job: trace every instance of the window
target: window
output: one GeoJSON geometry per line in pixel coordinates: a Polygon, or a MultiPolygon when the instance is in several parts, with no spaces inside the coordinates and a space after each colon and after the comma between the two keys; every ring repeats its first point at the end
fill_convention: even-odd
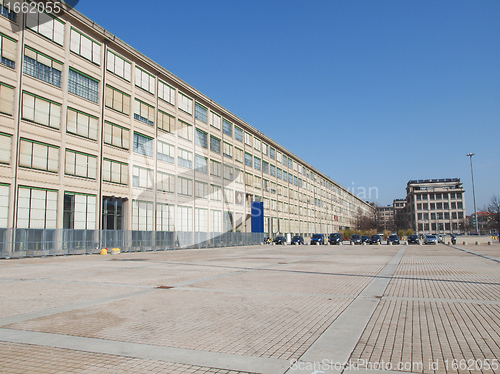
{"type": "Polygon", "coordinates": [[[39,12],[35,7],[27,13],[27,23],[26,27],[39,34],[49,39],[62,46],[64,41],[64,33],[65,23],[50,15],[43,12],[39,12]]]}
{"type": "Polygon", "coordinates": [[[59,147],[43,143],[21,138],[20,143],[20,150],[19,165],[23,167],[31,168],[46,171],[57,173],[59,170],[59,147]]]}
{"type": "Polygon", "coordinates": [[[192,167],[192,152],[182,149],[179,148],[178,151],[179,152],[178,157],[178,164],[179,166],[191,169],[192,167]]]}
{"type": "Polygon", "coordinates": [[[133,176],[132,183],[133,187],[138,187],[148,189],[152,189],[153,187],[154,179],[153,170],[137,166],[133,166],[133,176]]]}
{"type": "Polygon", "coordinates": [[[95,195],[79,194],[81,193],[64,192],[63,228],[68,229],[73,229],[92,230],[96,229],[96,210],[97,200],[95,195]]]}
{"type": "Polygon", "coordinates": [[[105,106],[127,115],[131,114],[130,113],[130,95],[122,92],[110,86],[106,85],[105,92],[105,106]]]}
{"type": "Polygon", "coordinates": [[[210,163],[210,171],[211,175],[219,177],[221,176],[221,163],[214,160],[211,160],[210,163]]]}
{"type": "Polygon", "coordinates": [[[219,186],[215,185],[211,185],[211,195],[210,199],[216,201],[221,201],[222,197],[222,188],[219,186]]]}
{"type": "Polygon", "coordinates": [[[279,152],[277,152],[276,158],[277,162],[280,162],[281,164],[282,160],[282,154],[279,152]]]}
{"type": "Polygon", "coordinates": [[[282,178],[282,170],[279,168],[277,168],[277,178],[280,179],[282,178]]]}
{"type": "Polygon", "coordinates": [[[207,123],[207,108],[197,102],[195,104],[195,118],[205,123],[207,123]]]}
{"type": "Polygon", "coordinates": [[[231,144],[224,142],[223,147],[223,154],[225,157],[232,158],[233,154],[233,146],[231,144]]]}
{"type": "Polygon", "coordinates": [[[283,180],[286,181],[288,180],[288,173],[285,171],[283,171],[283,180]]]}
{"type": "Polygon", "coordinates": [[[179,103],[178,105],[179,109],[180,109],[189,114],[192,115],[192,104],[193,100],[185,95],[179,92],[179,103]]]}
{"type": "Polygon", "coordinates": [[[0,84],[0,113],[2,113],[11,116],[13,115],[14,95],[14,87],[1,83],[0,84]]]}
{"type": "Polygon", "coordinates": [[[261,141],[259,139],[255,138],[254,139],[254,148],[259,151],[261,150],[261,141]]]}
{"type": "Polygon", "coordinates": [[[163,82],[160,80],[158,80],[158,97],[163,100],[173,105],[175,105],[175,89],[167,84],[163,82]]]}
{"type": "Polygon", "coordinates": [[[291,184],[293,184],[293,175],[289,173],[288,176],[288,182],[291,184]]]}
{"type": "Polygon", "coordinates": [[[269,155],[271,159],[275,159],[275,149],[271,147],[270,147],[269,151],[269,155]]]}
{"type": "Polygon", "coordinates": [[[153,202],[150,202],[134,200],[132,202],[132,229],[135,230],[148,231],[152,231],[153,229],[154,206],[153,202]]]}
{"type": "Polygon", "coordinates": [[[245,144],[249,146],[252,146],[252,136],[248,133],[245,132],[245,144]]]}
{"type": "Polygon", "coordinates": [[[244,158],[244,154],[243,150],[235,147],[234,149],[234,153],[235,161],[237,161],[243,163],[244,158]]]}
{"type": "Polygon", "coordinates": [[[19,186],[18,193],[18,201],[17,224],[17,228],[46,229],[55,229],[57,226],[57,191],[31,187],[19,186]]]}
{"type": "Polygon", "coordinates": [[[135,69],[135,85],[140,88],[152,94],[156,93],[155,92],[155,77],[140,68],[136,66],[135,69]]]}
{"type": "Polygon", "coordinates": [[[223,130],[224,134],[225,134],[232,137],[232,124],[228,121],[224,119],[223,122],[223,130]]]}
{"type": "Polygon", "coordinates": [[[195,144],[204,148],[207,148],[208,146],[207,135],[208,137],[207,133],[197,128],[195,130],[195,144]]]}
{"type": "Polygon", "coordinates": [[[219,154],[220,154],[220,139],[217,138],[213,136],[210,136],[210,150],[219,154]]]}
{"type": "Polygon", "coordinates": [[[61,105],[43,98],[24,92],[23,93],[23,98],[22,119],[30,121],[42,125],[59,129],[61,120],[61,105]]]}
{"type": "Polygon", "coordinates": [[[257,189],[261,189],[261,177],[255,176],[254,177],[254,187],[257,189]]]}
{"type": "Polygon", "coordinates": [[[282,158],[282,162],[284,167],[286,167],[288,162],[288,159],[286,155],[283,155],[282,158]]]}
{"type": "Polygon", "coordinates": [[[157,225],[156,230],[161,231],[174,232],[174,206],[166,204],[162,204],[158,203],[156,211],[156,221],[157,225]]]}
{"type": "MultiPolygon", "coordinates": [[[[0,163],[5,164],[10,164],[11,160],[12,137],[12,135],[8,134],[0,133],[0,163]]],[[[7,227],[5,226],[0,226],[1,227],[7,227]]]]}
{"type": "Polygon", "coordinates": [[[227,205],[227,203],[232,204],[234,203],[234,192],[233,190],[228,188],[224,188],[224,201],[227,205]]]}
{"type": "Polygon", "coordinates": [[[200,232],[207,233],[208,231],[208,211],[207,209],[195,208],[195,230],[196,232],[200,232]]]}
{"type": "Polygon", "coordinates": [[[253,175],[249,173],[245,173],[245,185],[250,186],[254,185],[253,184],[253,175]]]}
{"type": "Polygon", "coordinates": [[[243,174],[241,170],[237,168],[235,168],[234,171],[234,180],[238,183],[243,183],[243,174]]]}
{"type": "Polygon", "coordinates": [[[164,131],[169,132],[174,132],[175,130],[175,117],[166,113],[162,111],[158,110],[158,128],[164,131]]]}
{"type": "Polygon", "coordinates": [[[178,212],[178,223],[177,225],[178,231],[185,232],[192,232],[192,224],[193,220],[192,213],[192,209],[193,208],[189,207],[177,206],[178,212]]]}
{"type": "Polygon", "coordinates": [[[159,172],[158,170],[157,175],[157,190],[160,191],[170,193],[174,193],[175,191],[175,176],[167,173],[159,172]]]}
{"type": "Polygon", "coordinates": [[[68,107],[67,114],[67,132],[81,136],[90,139],[97,140],[98,126],[98,118],[90,115],[68,107]]]}
{"type": "MultiPolygon", "coordinates": [[[[289,158],[288,161],[288,168],[293,169],[293,163],[292,159],[289,158]]],[[[324,183],[323,184],[324,186],[324,183]]]]}
{"type": "Polygon", "coordinates": [[[133,145],[133,152],[136,153],[144,155],[144,156],[153,157],[153,138],[134,132],[133,145]]]}
{"type": "Polygon", "coordinates": [[[221,233],[222,231],[222,212],[220,211],[215,210],[211,210],[211,232],[214,233],[221,233]]]}
{"type": "Polygon", "coordinates": [[[75,176],[92,179],[96,179],[97,171],[97,156],[92,155],[67,149],[66,151],[65,174],[75,176]]]}
{"type": "Polygon", "coordinates": [[[210,125],[219,130],[220,130],[221,121],[221,117],[213,112],[211,112],[211,121],[210,125]]]}
{"type": "Polygon", "coordinates": [[[75,53],[96,64],[100,66],[101,54],[101,45],[83,34],[79,32],[72,27],[70,34],[70,50],[75,53]]]}
{"type": "Polygon", "coordinates": [[[235,125],[234,130],[235,136],[234,136],[237,141],[243,142],[243,130],[240,128],[236,126],[235,125]]]}
{"type": "Polygon", "coordinates": [[[102,177],[103,181],[109,182],[126,185],[128,184],[128,164],[108,159],[104,158],[103,160],[103,164],[102,177]]]}
{"type": "Polygon", "coordinates": [[[262,153],[266,155],[268,154],[268,145],[266,143],[262,143],[262,153]]]}
{"type": "Polygon", "coordinates": [[[155,112],[155,108],[152,106],[141,101],[142,100],[135,99],[135,110],[134,117],[135,119],[152,126],[154,126],[155,112]]]}
{"type": "Polygon", "coordinates": [[[271,163],[270,168],[270,175],[272,176],[276,176],[276,169],[275,165],[272,165],[271,163]]]}
{"type": "Polygon", "coordinates": [[[68,91],[83,98],[98,104],[98,91],[99,81],[75,70],[71,68],[69,69],[68,84],[68,91]]]}
{"type": "Polygon", "coordinates": [[[265,161],[263,161],[262,165],[262,169],[263,173],[264,173],[268,174],[269,172],[269,163],[265,161]]]}
{"type": "Polygon", "coordinates": [[[5,6],[5,4],[1,4],[4,2],[2,1],[0,1],[0,14],[6,17],[10,20],[17,23],[17,13],[14,12],[13,9],[11,11],[10,7],[5,6]]]}
{"type": "Polygon", "coordinates": [[[252,155],[250,153],[246,152],[245,153],[245,165],[250,166],[248,167],[252,167],[252,155]]]}
{"type": "Polygon", "coordinates": [[[1,64],[2,64],[11,68],[15,68],[16,52],[16,41],[0,33],[0,42],[1,60],[1,64]]]}
{"type": "Polygon", "coordinates": [[[189,124],[183,121],[179,120],[178,123],[179,123],[178,136],[187,140],[191,141],[192,139],[192,125],[189,124]]]}
{"type": "Polygon", "coordinates": [[[158,140],[157,145],[157,159],[160,161],[164,161],[169,163],[174,164],[175,150],[175,146],[158,140]]]}
{"type": "Polygon", "coordinates": [[[231,181],[233,180],[233,168],[231,166],[225,165],[224,166],[224,179],[231,181]]]}
{"type": "Polygon", "coordinates": [[[107,70],[129,82],[131,81],[131,63],[113,52],[109,50],[107,52],[107,70]]]}
{"type": "Polygon", "coordinates": [[[208,158],[205,157],[197,154],[195,154],[195,170],[199,172],[206,173],[208,173],[208,158]]]}
{"type": "Polygon", "coordinates": [[[254,157],[254,168],[257,170],[261,170],[261,159],[256,157],[254,157]]]}
{"type": "Polygon", "coordinates": [[[104,143],[110,145],[125,149],[129,149],[129,130],[125,128],[110,122],[105,121],[104,126],[104,143]]]}
{"type": "Polygon", "coordinates": [[[182,177],[178,177],[178,194],[182,195],[191,196],[192,196],[193,192],[192,190],[193,186],[193,181],[190,179],[184,178],[182,177]]]}
{"type": "Polygon", "coordinates": [[[195,197],[197,198],[201,198],[205,199],[208,198],[208,184],[203,182],[197,181],[195,183],[195,197]]]}

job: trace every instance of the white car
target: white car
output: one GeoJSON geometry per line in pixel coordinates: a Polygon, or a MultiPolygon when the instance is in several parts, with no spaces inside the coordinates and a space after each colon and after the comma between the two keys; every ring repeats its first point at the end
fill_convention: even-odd
{"type": "Polygon", "coordinates": [[[424,239],[424,244],[438,244],[438,239],[436,235],[426,235],[424,239]]]}

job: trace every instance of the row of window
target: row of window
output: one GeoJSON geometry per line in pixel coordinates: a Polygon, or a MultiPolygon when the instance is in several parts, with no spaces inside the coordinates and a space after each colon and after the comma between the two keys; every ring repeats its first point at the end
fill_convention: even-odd
{"type": "Polygon", "coordinates": [[[434,220],[439,219],[437,220],[462,219],[464,218],[464,212],[460,211],[458,212],[448,212],[426,213],[418,213],[417,218],[418,216],[418,220],[430,220],[428,219],[434,220]]]}
{"type": "Polygon", "coordinates": [[[462,193],[458,193],[452,192],[454,193],[436,193],[422,194],[418,194],[416,195],[416,199],[417,201],[424,200],[449,200],[447,199],[453,200],[458,199],[456,200],[461,200],[462,198],[462,193]]]}
{"type": "Polygon", "coordinates": [[[438,210],[459,209],[463,209],[463,202],[459,201],[460,202],[455,202],[447,203],[449,202],[441,203],[418,203],[417,206],[417,210],[438,210]]]}

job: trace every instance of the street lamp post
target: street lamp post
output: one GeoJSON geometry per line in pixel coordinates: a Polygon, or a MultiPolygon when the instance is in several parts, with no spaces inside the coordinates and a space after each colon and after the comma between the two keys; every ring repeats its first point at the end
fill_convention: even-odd
{"type": "Polygon", "coordinates": [[[473,192],[474,212],[475,219],[476,233],[480,234],[479,233],[478,224],[478,220],[476,206],[475,192],[474,183],[473,169],[472,158],[475,154],[474,153],[470,153],[465,156],[468,156],[470,158],[471,170],[472,184],[473,192]]]}

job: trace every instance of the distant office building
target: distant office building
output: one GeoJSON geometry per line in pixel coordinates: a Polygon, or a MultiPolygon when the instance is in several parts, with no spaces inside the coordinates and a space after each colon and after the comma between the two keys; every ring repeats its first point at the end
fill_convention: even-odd
{"type": "Polygon", "coordinates": [[[13,13],[0,3],[0,211],[0,227],[30,229],[126,230],[218,234],[231,231],[251,232],[251,201],[263,202],[265,231],[269,235],[279,232],[309,235],[316,232],[327,233],[354,226],[359,211],[368,214],[370,205],[276,142],[75,10],[66,8],[61,14],[30,13],[26,15],[13,13]]]}
{"type": "Polygon", "coordinates": [[[377,229],[384,230],[392,230],[394,226],[394,207],[392,206],[387,206],[383,207],[377,207],[377,214],[378,220],[377,229]]]}
{"type": "Polygon", "coordinates": [[[446,179],[410,180],[407,184],[407,188],[406,209],[410,225],[418,234],[440,233],[463,233],[465,230],[465,213],[464,190],[462,183],[459,178],[446,179]]]}

